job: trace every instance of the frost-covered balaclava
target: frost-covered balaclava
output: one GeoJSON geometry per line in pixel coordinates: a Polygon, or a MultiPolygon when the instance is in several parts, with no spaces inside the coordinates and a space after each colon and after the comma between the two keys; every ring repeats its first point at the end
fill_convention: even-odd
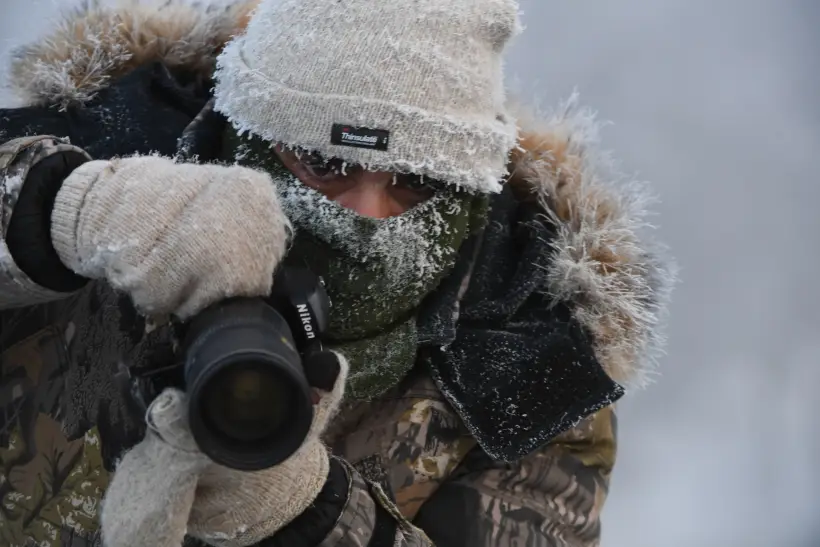
{"type": "Polygon", "coordinates": [[[277,185],[284,210],[294,226],[294,238],[285,260],[286,264],[307,267],[324,278],[332,303],[328,336],[329,345],[343,353],[351,364],[348,391],[351,398],[367,399],[378,395],[398,382],[414,364],[417,349],[416,312],[421,301],[436,288],[453,266],[460,246],[471,233],[483,225],[487,206],[487,196],[445,187],[429,199],[401,215],[384,219],[367,218],[343,207],[303,184],[281,164],[270,145],[256,137],[239,137],[233,129],[227,129],[223,158],[270,172],[277,185]]]}
{"type": "Polygon", "coordinates": [[[516,142],[516,123],[505,107],[502,53],[510,38],[520,29],[517,0],[429,0],[379,2],[376,10],[371,0],[260,0],[244,33],[227,44],[218,58],[214,92],[215,110],[227,118],[232,128],[225,140],[227,158],[266,168],[275,178],[286,210],[296,228],[294,242],[286,260],[309,265],[326,280],[332,301],[330,339],[350,359],[352,372],[348,393],[356,397],[373,397],[393,385],[414,363],[416,352],[415,314],[420,301],[434,289],[453,265],[458,249],[486,210],[487,193],[498,192],[506,172],[507,155],[516,142]],[[397,217],[380,220],[364,218],[304,186],[275,160],[272,142],[360,166],[367,170],[412,174],[445,183],[445,191],[397,217]],[[234,131],[256,137],[243,140],[234,131]]]}

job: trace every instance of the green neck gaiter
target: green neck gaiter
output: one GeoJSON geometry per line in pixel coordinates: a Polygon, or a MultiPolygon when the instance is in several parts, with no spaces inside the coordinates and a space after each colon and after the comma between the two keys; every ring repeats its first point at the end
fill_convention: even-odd
{"type": "Polygon", "coordinates": [[[420,302],[436,288],[454,265],[461,244],[485,218],[487,203],[486,196],[446,190],[438,192],[430,199],[399,216],[383,219],[364,217],[333,202],[320,193],[304,185],[281,164],[268,144],[256,138],[240,137],[230,128],[225,136],[224,158],[269,172],[277,185],[283,208],[294,227],[294,238],[285,260],[285,264],[308,267],[323,278],[332,303],[327,344],[345,355],[351,365],[346,397],[353,399],[370,399],[395,386],[414,365],[417,350],[416,313],[420,302]]]}

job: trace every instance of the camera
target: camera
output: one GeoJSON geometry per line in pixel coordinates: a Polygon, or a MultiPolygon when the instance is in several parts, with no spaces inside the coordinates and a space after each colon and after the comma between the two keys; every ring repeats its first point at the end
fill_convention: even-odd
{"type": "Polygon", "coordinates": [[[215,462],[235,469],[249,471],[271,467],[287,459],[302,445],[310,429],[313,417],[312,386],[331,389],[336,375],[327,372],[338,366],[334,354],[323,349],[321,339],[327,327],[330,304],[322,279],[305,268],[280,268],[275,277],[271,296],[267,298],[232,298],[209,307],[179,328],[181,360],[170,367],[129,378],[130,392],[143,408],[166,387],[176,387],[186,392],[190,428],[199,448],[215,462]]]}

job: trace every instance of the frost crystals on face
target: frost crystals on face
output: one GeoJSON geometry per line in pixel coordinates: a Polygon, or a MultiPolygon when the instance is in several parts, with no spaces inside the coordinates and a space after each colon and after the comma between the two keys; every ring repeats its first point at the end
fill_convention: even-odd
{"type": "Polygon", "coordinates": [[[366,218],[330,200],[320,193],[302,184],[292,175],[283,174],[275,177],[284,209],[294,226],[301,227],[329,245],[344,252],[351,258],[366,267],[371,266],[386,275],[390,283],[397,286],[422,285],[433,276],[437,275],[450,260],[452,250],[449,246],[437,244],[451,229],[446,219],[440,214],[441,209],[453,214],[460,211],[461,201],[441,192],[401,215],[383,219],[366,218]]]}

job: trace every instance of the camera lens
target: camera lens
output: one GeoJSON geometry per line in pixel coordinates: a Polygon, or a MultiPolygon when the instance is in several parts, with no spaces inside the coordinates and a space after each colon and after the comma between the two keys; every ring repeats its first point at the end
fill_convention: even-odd
{"type": "Polygon", "coordinates": [[[278,374],[276,370],[261,363],[251,361],[237,364],[219,371],[201,390],[203,418],[212,430],[227,440],[239,442],[258,442],[277,434],[288,417],[288,409],[293,408],[293,398],[287,386],[287,379],[278,374]]]}
{"type": "Polygon", "coordinates": [[[193,322],[186,343],[185,383],[189,401],[189,419],[192,432],[199,448],[215,462],[235,469],[246,470],[264,469],[282,462],[300,447],[309,431],[313,416],[311,393],[292,335],[285,319],[261,300],[237,299],[205,311],[193,322]]]}

